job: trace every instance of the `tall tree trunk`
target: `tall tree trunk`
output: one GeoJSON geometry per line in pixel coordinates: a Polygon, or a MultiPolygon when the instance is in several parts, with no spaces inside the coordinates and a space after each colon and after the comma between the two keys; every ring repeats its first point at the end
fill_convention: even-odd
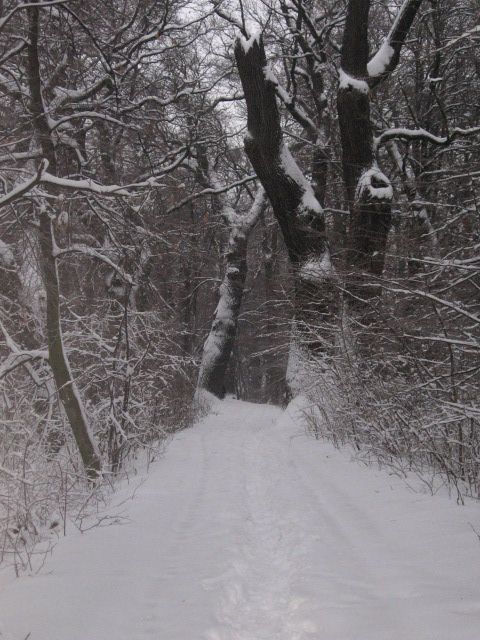
{"type": "Polygon", "coordinates": [[[285,377],[283,371],[282,363],[278,361],[277,349],[280,329],[278,319],[278,301],[272,301],[272,294],[274,293],[276,284],[275,279],[278,258],[277,254],[278,248],[278,228],[276,224],[269,223],[267,217],[263,215],[262,244],[262,260],[264,271],[263,301],[262,306],[266,311],[267,315],[264,321],[264,337],[262,341],[262,383],[261,396],[262,400],[270,403],[281,404],[285,398],[285,377]]]}
{"type": "MultiPolygon", "coordinates": [[[[46,316],[49,362],[60,399],[68,419],[87,473],[92,479],[101,471],[101,461],[89,429],[88,420],[81,401],[79,393],[72,376],[62,337],[60,309],[60,291],[52,223],[46,204],[41,203],[39,217],[39,239],[41,267],[46,291],[46,316]]],[[[36,136],[41,146],[44,157],[48,160],[50,172],[56,175],[57,171],[55,150],[43,102],[41,90],[40,67],[38,53],[39,11],[36,6],[29,9],[28,79],[31,101],[31,107],[36,136]]],[[[54,196],[54,190],[50,189],[54,196]]]]}
{"type": "Polygon", "coordinates": [[[250,211],[245,215],[238,214],[225,206],[223,214],[227,219],[230,229],[228,240],[226,256],[226,272],[220,287],[218,304],[215,311],[211,329],[204,346],[197,387],[197,398],[203,389],[220,398],[225,396],[225,378],[232,351],[237,330],[238,318],[244,290],[247,273],[247,259],[248,237],[260,216],[265,204],[265,193],[261,187],[257,193],[250,211]]]}
{"type": "Polygon", "coordinates": [[[312,187],[296,163],[283,140],[275,94],[276,80],[267,65],[263,42],[261,36],[253,36],[248,40],[239,37],[235,49],[235,55],[247,105],[248,119],[248,134],[245,139],[245,149],[255,171],[271,202],[274,214],[280,226],[294,272],[295,292],[295,316],[292,343],[295,352],[289,362],[289,383],[295,393],[297,384],[294,379],[298,378],[298,348],[319,355],[331,346],[331,328],[337,304],[338,293],[327,241],[323,209],[316,197],[312,187]]]}
{"type": "Polygon", "coordinates": [[[405,0],[386,38],[376,54],[369,60],[368,32],[370,0],[349,0],[342,44],[340,79],[337,102],[341,138],[344,181],[348,204],[351,216],[346,269],[352,279],[349,288],[354,306],[377,297],[378,291],[372,279],[381,275],[384,269],[386,244],[391,223],[391,204],[393,193],[390,182],[377,165],[373,144],[373,130],[370,115],[370,90],[388,77],[397,66],[402,48],[422,0],[405,0]]]}
{"type": "Polygon", "coordinates": [[[370,115],[369,81],[367,67],[369,54],[368,47],[368,23],[370,0],[351,0],[348,6],[342,49],[340,79],[337,102],[341,140],[344,182],[351,219],[350,224],[347,258],[347,277],[352,279],[347,286],[355,300],[372,298],[378,292],[368,277],[381,275],[384,267],[386,243],[391,222],[391,209],[392,189],[388,179],[377,166],[374,154],[372,125],[370,115]]]}
{"type": "Polygon", "coordinates": [[[45,207],[40,214],[39,242],[41,257],[41,263],[46,293],[46,315],[49,362],[61,402],[63,406],[71,427],[83,462],[88,475],[93,478],[101,471],[101,461],[94,443],[93,437],[89,430],[88,419],[85,413],[79,393],[72,376],[62,337],[60,310],[60,296],[57,266],[54,250],[55,246],[52,225],[48,212],[45,207]]]}

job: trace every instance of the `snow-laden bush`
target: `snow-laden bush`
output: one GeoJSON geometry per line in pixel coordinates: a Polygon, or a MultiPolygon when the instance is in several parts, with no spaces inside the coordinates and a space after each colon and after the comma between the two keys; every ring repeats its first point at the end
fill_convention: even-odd
{"type": "Polygon", "coordinates": [[[23,364],[13,361],[8,344],[0,350],[3,363],[11,364],[7,370],[4,365],[0,378],[0,561],[13,566],[17,572],[37,570],[58,537],[73,528],[95,526],[95,513],[102,507],[115,479],[133,472],[137,465],[159,453],[169,433],[190,424],[192,419],[190,404],[193,384],[189,377],[188,363],[177,348],[173,330],[157,313],[126,310],[116,302],[106,300],[91,313],[82,317],[78,312],[80,305],[63,308],[64,344],[70,358],[72,373],[83,400],[89,425],[103,462],[103,476],[96,482],[87,479],[69,423],[59,402],[50,367],[45,359],[29,359],[23,364]]]}
{"type": "Polygon", "coordinates": [[[459,498],[463,495],[480,496],[480,406],[478,394],[479,374],[475,358],[478,351],[477,328],[471,321],[463,322],[460,317],[463,307],[457,302],[457,309],[446,306],[448,299],[434,305],[404,288],[405,294],[391,283],[377,318],[366,326],[348,320],[348,326],[339,332],[336,348],[323,358],[309,358],[304,367],[308,373],[306,391],[316,409],[307,416],[312,432],[318,436],[325,436],[339,444],[352,443],[360,456],[377,461],[402,473],[409,471],[417,472],[434,486],[443,481],[454,487],[459,498]],[[415,312],[410,315],[404,310],[408,307],[415,312]]]}

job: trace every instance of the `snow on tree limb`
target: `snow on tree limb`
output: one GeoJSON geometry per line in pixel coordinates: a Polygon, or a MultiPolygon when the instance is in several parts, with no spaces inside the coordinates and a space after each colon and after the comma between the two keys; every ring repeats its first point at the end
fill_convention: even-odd
{"type": "Polygon", "coordinates": [[[13,188],[13,189],[0,199],[0,208],[4,207],[31,190],[33,187],[44,179],[48,165],[48,160],[44,159],[40,164],[36,174],[29,179],[13,188]]]}
{"type": "Polygon", "coordinates": [[[69,0],[44,0],[40,3],[33,2],[27,3],[22,3],[15,6],[3,17],[0,20],[0,31],[2,31],[6,25],[13,17],[18,11],[24,10],[35,7],[40,8],[48,8],[64,4],[69,0]]]}
{"type": "Polygon", "coordinates": [[[87,256],[98,260],[108,265],[112,269],[126,282],[131,285],[136,285],[131,276],[131,275],[126,272],[118,265],[106,256],[98,251],[94,248],[87,245],[77,244],[73,244],[62,249],[56,246],[53,252],[53,258],[60,258],[63,256],[74,253],[86,255],[87,256]]]}
{"type": "MultiPolygon", "coordinates": [[[[132,194],[124,187],[116,185],[102,185],[97,183],[91,179],[86,179],[74,180],[56,176],[47,172],[43,172],[41,179],[41,182],[63,188],[69,190],[80,190],[87,191],[101,195],[119,196],[128,196],[132,194]]],[[[144,183],[140,186],[145,186],[149,183],[144,183]]]]}
{"type": "Polygon", "coordinates": [[[48,350],[44,349],[35,349],[25,350],[20,348],[10,335],[3,323],[0,320],[0,330],[4,336],[5,343],[11,352],[4,362],[0,366],[0,379],[4,378],[8,374],[19,366],[26,365],[35,360],[42,360],[49,361],[48,350]]]}
{"type": "Polygon", "coordinates": [[[295,120],[315,139],[318,135],[318,128],[302,107],[294,101],[293,97],[282,87],[272,69],[271,65],[267,65],[265,68],[265,79],[273,84],[277,95],[295,120]]]}
{"type": "Polygon", "coordinates": [[[174,205],[173,205],[166,210],[167,214],[172,212],[199,198],[209,195],[219,195],[237,187],[257,180],[257,175],[249,175],[249,176],[228,184],[229,185],[218,185],[205,187],[204,189],[184,198],[174,205]]]}
{"type": "Polygon", "coordinates": [[[359,92],[366,94],[369,92],[369,86],[367,82],[363,79],[357,78],[351,75],[346,72],[341,68],[339,71],[339,88],[348,90],[349,89],[354,89],[359,92]]]}
{"type": "Polygon", "coordinates": [[[370,80],[370,84],[374,86],[384,79],[391,73],[392,73],[398,64],[401,51],[413,22],[422,3],[422,0],[405,0],[399,11],[389,32],[376,54],[370,60],[367,65],[367,69],[370,80]]]}
{"type": "Polygon", "coordinates": [[[276,100],[276,84],[267,65],[262,37],[248,43],[241,35],[235,45],[235,54],[247,105],[247,119],[248,133],[245,139],[246,152],[271,202],[275,215],[279,221],[289,254],[294,263],[302,262],[311,255],[322,251],[326,246],[323,210],[314,193],[311,185],[296,163],[283,139],[278,108],[276,100]]]}
{"type": "Polygon", "coordinates": [[[391,201],[393,197],[393,190],[390,181],[380,169],[375,165],[368,169],[361,175],[357,184],[357,188],[355,196],[357,202],[364,200],[387,201],[391,201]]]}
{"type": "Polygon", "coordinates": [[[456,138],[476,135],[480,133],[480,126],[467,129],[458,127],[453,128],[446,136],[438,136],[422,128],[414,129],[401,128],[401,127],[388,129],[383,132],[374,140],[376,148],[387,141],[395,139],[403,139],[407,141],[413,141],[417,140],[429,142],[438,145],[445,146],[453,142],[456,138]]]}

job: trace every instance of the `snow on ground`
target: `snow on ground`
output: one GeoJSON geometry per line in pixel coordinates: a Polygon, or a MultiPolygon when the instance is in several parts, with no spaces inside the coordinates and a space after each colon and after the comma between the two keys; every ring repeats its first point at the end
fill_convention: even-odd
{"type": "Polygon", "coordinates": [[[477,640],[480,636],[480,543],[470,524],[480,531],[480,511],[474,502],[461,507],[445,497],[412,492],[401,479],[351,461],[349,453],[308,437],[291,408],[284,414],[277,408],[227,399],[196,427],[179,433],[131,500],[120,508],[129,515],[124,524],[95,529],[63,538],[39,575],[14,579],[4,574],[0,579],[1,640],[9,640],[165,640],[477,640]]]}

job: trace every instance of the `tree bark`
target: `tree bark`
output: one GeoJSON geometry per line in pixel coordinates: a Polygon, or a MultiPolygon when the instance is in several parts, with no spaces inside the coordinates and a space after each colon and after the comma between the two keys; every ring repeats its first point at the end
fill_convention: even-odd
{"type": "Polygon", "coordinates": [[[276,81],[267,65],[262,37],[253,36],[248,40],[239,37],[235,47],[235,55],[247,105],[248,119],[248,134],[245,139],[245,149],[255,171],[271,202],[274,214],[279,224],[294,272],[295,286],[295,323],[300,332],[307,331],[305,342],[310,351],[323,351],[331,342],[330,333],[327,328],[334,316],[338,295],[326,237],[325,221],[322,207],[315,195],[314,190],[294,160],[282,137],[280,118],[275,96],[276,81]],[[315,338],[310,330],[313,325],[317,329],[315,338]]]}
{"type": "Polygon", "coordinates": [[[327,250],[323,211],[313,192],[312,188],[293,159],[282,137],[279,114],[275,94],[275,82],[268,78],[264,46],[261,38],[253,37],[247,41],[241,38],[236,43],[235,54],[239,72],[245,95],[248,113],[248,134],[244,141],[246,152],[268,196],[282,231],[288,253],[292,263],[297,266],[312,256],[323,255],[327,250]]]}
{"type": "Polygon", "coordinates": [[[295,294],[294,313],[286,378],[288,397],[300,393],[308,382],[308,369],[306,365],[310,358],[322,358],[332,350],[336,314],[339,296],[335,273],[330,257],[323,209],[311,185],[295,162],[283,140],[278,109],[275,95],[276,79],[267,64],[263,42],[261,36],[253,36],[249,39],[238,38],[235,48],[235,56],[246,100],[248,119],[248,133],[244,142],[246,151],[255,171],[271,202],[274,214],[279,224],[294,273],[295,294]]]}
{"type": "Polygon", "coordinates": [[[347,285],[355,300],[372,298],[378,293],[373,285],[368,277],[382,275],[385,259],[385,250],[391,222],[391,207],[392,189],[388,179],[377,166],[374,154],[367,65],[368,61],[368,23],[370,0],[351,0],[348,6],[342,46],[340,82],[337,98],[337,104],[342,150],[342,160],[345,190],[351,218],[350,222],[346,268],[347,276],[351,280],[347,285]]]}
{"type": "Polygon", "coordinates": [[[393,194],[390,182],[377,165],[373,145],[373,129],[370,116],[370,89],[388,77],[397,66],[403,45],[422,0],[405,0],[386,39],[375,56],[369,62],[368,31],[370,0],[350,0],[348,4],[342,47],[340,79],[337,101],[342,150],[343,174],[348,205],[351,216],[346,268],[351,280],[349,288],[354,305],[377,297],[378,291],[371,278],[380,276],[384,270],[386,245],[391,224],[391,203],[393,194]]]}
{"type": "MultiPolygon", "coordinates": [[[[101,470],[101,461],[92,436],[89,430],[88,420],[82,404],[78,390],[72,377],[67,355],[64,349],[61,326],[59,281],[55,251],[56,247],[51,219],[46,204],[41,204],[39,216],[39,239],[41,267],[46,291],[46,318],[49,361],[59,396],[68,419],[87,473],[90,478],[95,478],[101,470]]],[[[41,91],[40,68],[38,53],[39,11],[37,7],[29,7],[28,77],[31,101],[31,107],[35,132],[44,156],[49,161],[49,169],[52,174],[57,175],[57,167],[55,150],[45,110],[41,91]]],[[[54,190],[50,186],[50,192],[55,195],[54,190]]]]}
{"type": "Polygon", "coordinates": [[[225,377],[230,360],[237,331],[238,320],[247,274],[247,251],[249,234],[258,220],[265,205],[265,192],[261,187],[257,193],[253,204],[249,212],[243,216],[230,210],[224,211],[224,216],[228,218],[230,228],[226,256],[226,270],[220,289],[219,301],[215,311],[211,329],[204,346],[197,386],[197,397],[203,389],[222,399],[225,395],[225,377]]]}

